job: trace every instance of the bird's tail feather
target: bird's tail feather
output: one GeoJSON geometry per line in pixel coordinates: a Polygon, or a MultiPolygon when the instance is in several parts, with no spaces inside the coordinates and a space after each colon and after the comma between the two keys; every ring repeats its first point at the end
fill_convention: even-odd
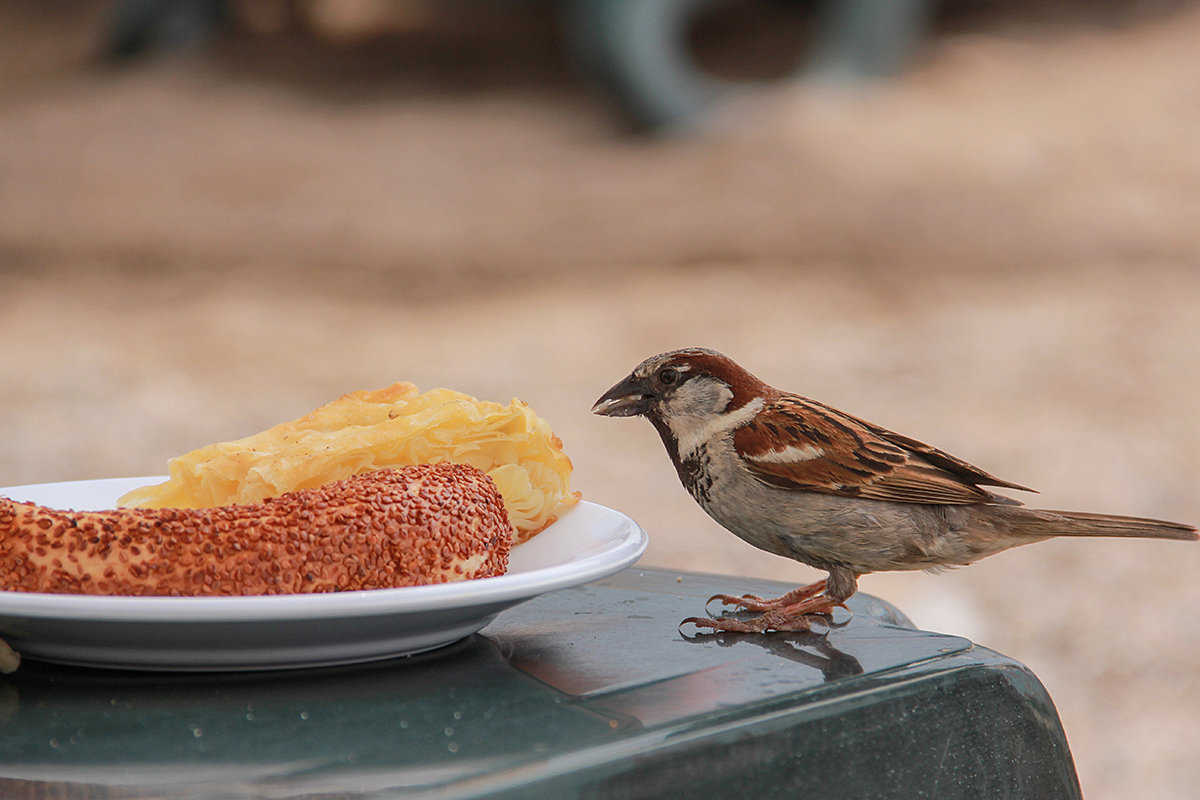
{"type": "Polygon", "coordinates": [[[1024,519],[1022,527],[1029,533],[1053,536],[1095,536],[1149,538],[1184,540],[1199,540],[1200,536],[1196,527],[1187,524],[1147,518],[1080,512],[1029,510],[1034,515],[1033,519],[1024,519]]]}

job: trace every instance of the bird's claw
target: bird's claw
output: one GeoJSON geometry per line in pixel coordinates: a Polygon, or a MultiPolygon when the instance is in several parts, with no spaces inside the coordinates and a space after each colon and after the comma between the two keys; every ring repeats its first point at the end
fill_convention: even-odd
{"type": "Polygon", "coordinates": [[[711,615],[708,607],[715,601],[719,601],[722,605],[731,607],[738,611],[746,611],[767,610],[770,601],[755,595],[749,594],[738,596],[723,594],[716,594],[707,599],[704,610],[711,615]]]}
{"type": "Polygon", "coordinates": [[[702,631],[748,633],[765,633],[769,631],[807,632],[812,630],[814,620],[828,628],[841,627],[833,619],[834,610],[840,607],[849,611],[844,601],[832,599],[823,593],[824,585],[813,584],[796,590],[779,598],[767,599],[748,594],[739,596],[720,594],[712,595],[704,605],[709,617],[690,617],[683,620],[679,627],[690,624],[702,631]],[[709,606],[713,601],[718,601],[738,612],[762,612],[746,620],[714,615],[709,606]]]}

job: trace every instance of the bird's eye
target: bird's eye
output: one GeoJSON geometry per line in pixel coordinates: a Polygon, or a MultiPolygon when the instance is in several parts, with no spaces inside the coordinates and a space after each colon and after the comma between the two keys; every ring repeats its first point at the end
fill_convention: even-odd
{"type": "Polygon", "coordinates": [[[674,385],[679,380],[679,372],[675,368],[669,367],[664,367],[659,371],[657,376],[660,383],[667,386],[674,385]]]}

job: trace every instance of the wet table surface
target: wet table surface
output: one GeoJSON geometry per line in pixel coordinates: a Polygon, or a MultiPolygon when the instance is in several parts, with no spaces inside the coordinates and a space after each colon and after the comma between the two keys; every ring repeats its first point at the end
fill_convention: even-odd
{"type": "Polygon", "coordinates": [[[717,592],[781,594],[792,586],[766,581],[634,568],[602,581],[549,594],[502,613],[477,635],[432,653],[355,666],[255,673],[169,674],[76,668],[26,661],[15,674],[0,678],[0,798],[299,797],[321,798],[586,796],[591,797],[758,796],[808,792],[893,796],[1077,798],[1080,789],[1054,706],[1035,676],[1020,664],[961,638],[915,630],[897,609],[867,594],[852,598],[850,614],[817,633],[703,634],[679,621],[702,612],[706,598],[717,592]]]}

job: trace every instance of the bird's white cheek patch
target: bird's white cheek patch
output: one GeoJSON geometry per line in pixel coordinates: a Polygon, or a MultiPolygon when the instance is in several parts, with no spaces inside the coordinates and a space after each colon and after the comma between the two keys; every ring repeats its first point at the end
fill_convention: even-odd
{"type": "Polygon", "coordinates": [[[822,448],[807,444],[800,446],[791,445],[746,457],[752,460],[765,463],[794,463],[818,459],[826,453],[822,448]]]}
{"type": "Polygon", "coordinates": [[[721,414],[696,416],[682,415],[668,418],[668,423],[677,440],[680,456],[685,459],[694,454],[700,447],[721,434],[732,430],[746,423],[762,409],[764,401],[759,398],[734,411],[721,414]]]}

